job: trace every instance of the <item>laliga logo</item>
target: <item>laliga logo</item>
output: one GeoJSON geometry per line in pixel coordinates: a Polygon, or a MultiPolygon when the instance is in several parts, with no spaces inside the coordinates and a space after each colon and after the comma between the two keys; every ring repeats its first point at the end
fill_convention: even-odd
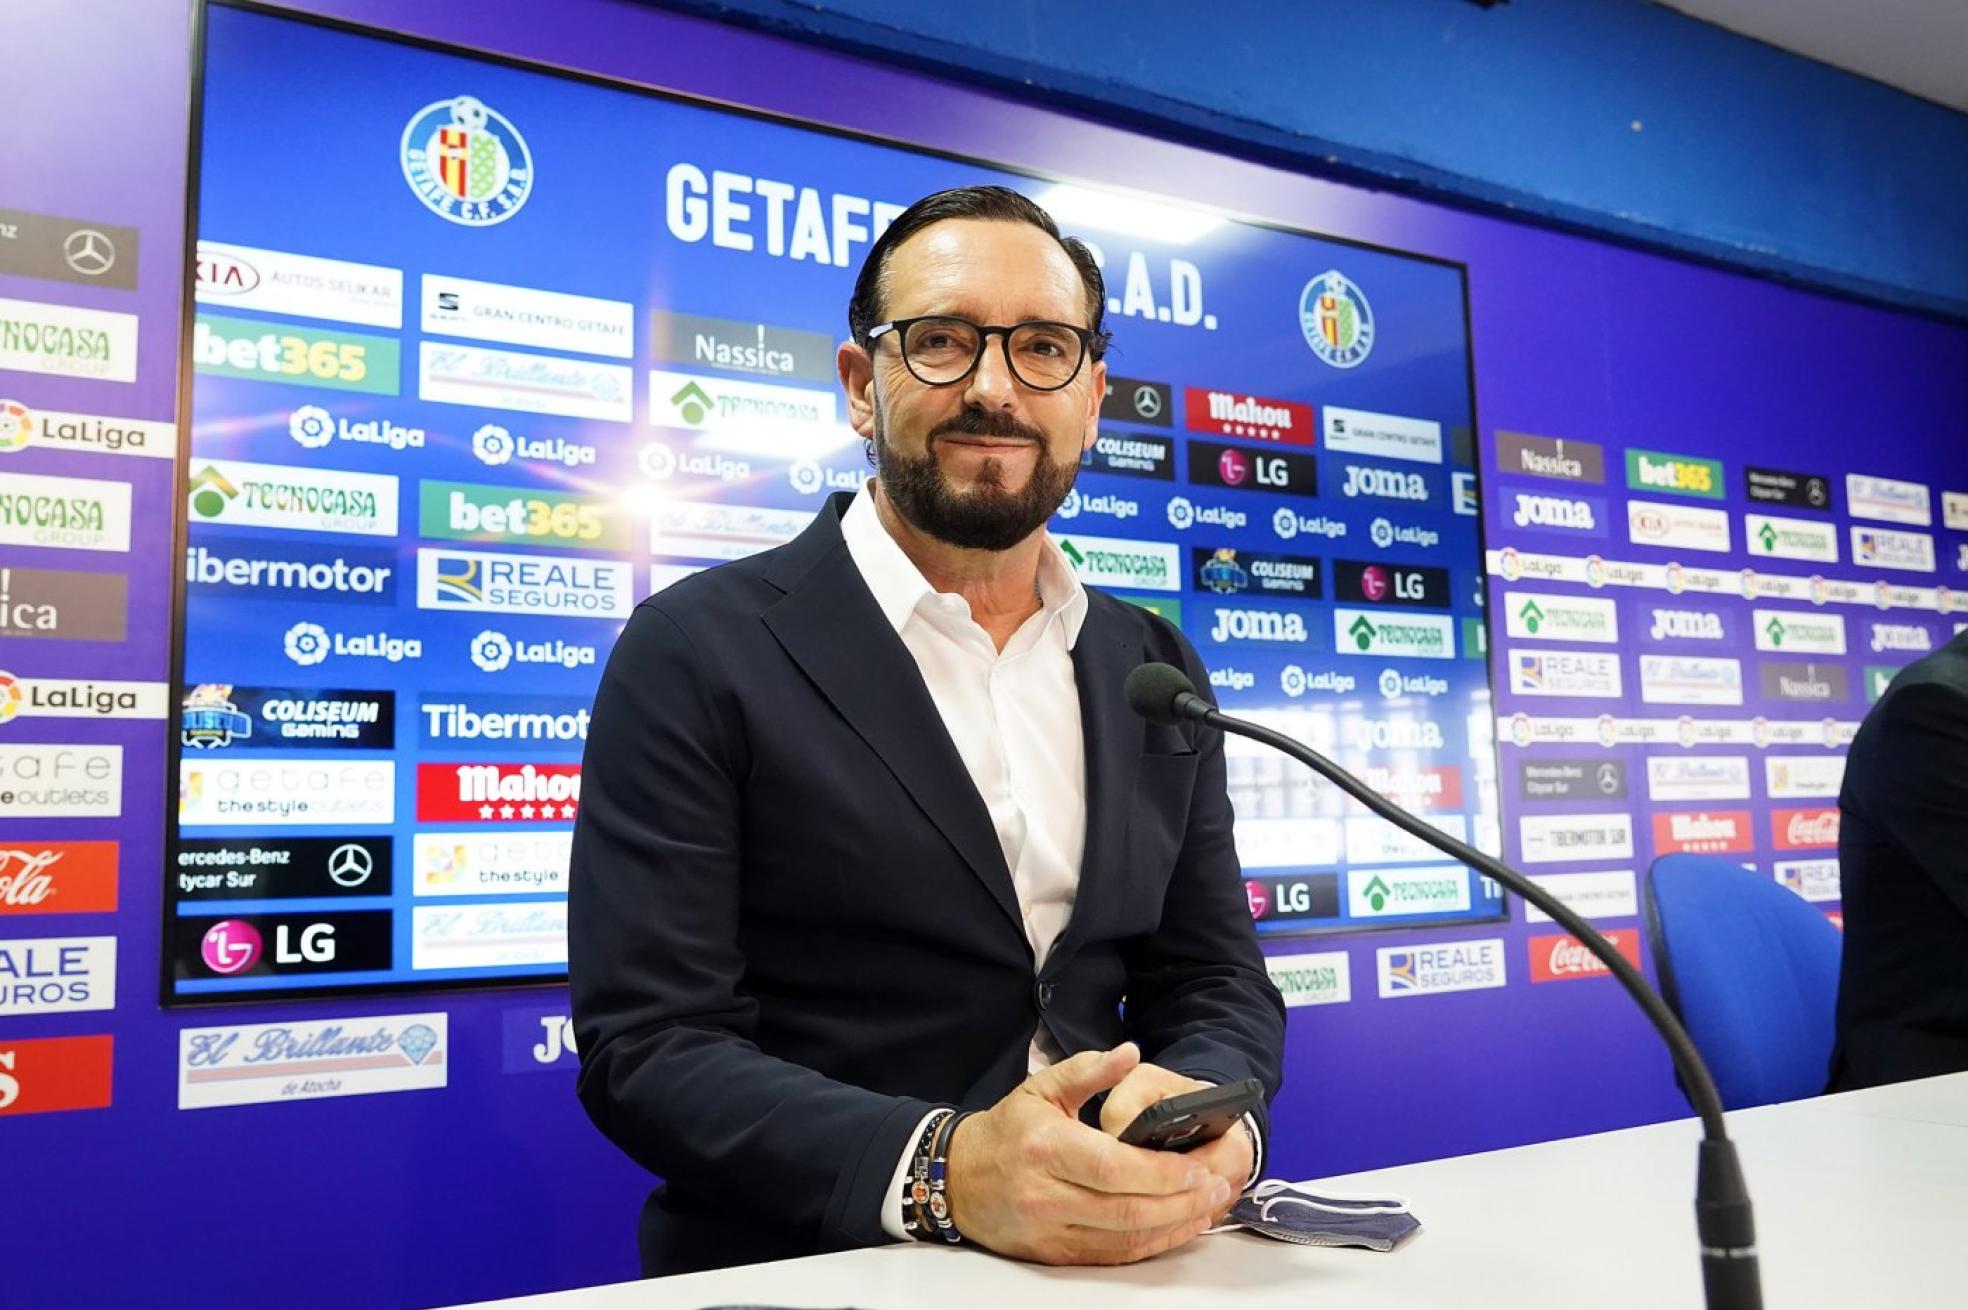
{"type": "Polygon", "coordinates": [[[330,443],[334,437],[334,422],[328,412],[318,406],[303,406],[292,413],[289,426],[290,437],[307,449],[318,449],[330,443]]]}
{"type": "Polygon", "coordinates": [[[1375,519],[1370,526],[1370,538],[1377,547],[1384,549],[1390,546],[1394,540],[1394,530],[1390,521],[1384,517],[1375,519]]]}
{"type": "Polygon", "coordinates": [[[1272,523],[1274,534],[1286,541],[1296,537],[1298,530],[1298,517],[1290,508],[1280,508],[1274,512],[1272,523]]]}
{"type": "Polygon", "coordinates": [[[301,622],[290,627],[284,637],[284,650],[289,659],[302,666],[311,666],[323,662],[329,654],[330,642],[326,631],[322,626],[309,622],[301,622]]]}
{"type": "Polygon", "coordinates": [[[1170,500],[1167,507],[1167,518],[1172,527],[1178,530],[1186,530],[1192,526],[1194,521],[1194,506],[1186,497],[1177,496],[1170,500]]]}
{"type": "Polygon", "coordinates": [[[501,633],[491,630],[482,631],[473,639],[470,650],[473,663],[482,670],[489,673],[495,673],[503,670],[512,662],[513,650],[510,640],[501,633]]]}
{"type": "Polygon", "coordinates": [[[1402,695],[1403,688],[1402,677],[1398,671],[1390,667],[1383,669],[1378,679],[1377,686],[1383,697],[1390,700],[1397,699],[1402,695]]]}
{"type": "Polygon", "coordinates": [[[33,414],[24,405],[12,400],[0,399],[0,453],[12,453],[27,447],[33,439],[35,426],[33,414]]]}
{"type": "Polygon", "coordinates": [[[1281,672],[1281,688],[1285,695],[1295,699],[1303,696],[1306,690],[1306,675],[1303,668],[1295,664],[1287,664],[1281,672]]]}
{"type": "Polygon", "coordinates": [[[509,431],[502,426],[487,423],[478,428],[472,435],[472,447],[474,455],[483,463],[493,466],[504,465],[512,459],[514,452],[514,441],[509,431]]]}
{"type": "Polygon", "coordinates": [[[657,480],[667,480],[676,473],[677,461],[674,453],[666,444],[655,442],[644,446],[639,455],[639,465],[645,476],[657,480]]]}
{"type": "Polygon", "coordinates": [[[1082,510],[1081,494],[1076,487],[1070,491],[1057,510],[1057,516],[1064,519],[1070,519],[1078,517],[1082,510]]]}

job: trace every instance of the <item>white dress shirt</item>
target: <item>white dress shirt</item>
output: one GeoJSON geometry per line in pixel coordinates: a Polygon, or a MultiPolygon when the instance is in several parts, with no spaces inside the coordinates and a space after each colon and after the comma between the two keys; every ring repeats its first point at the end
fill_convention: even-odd
{"type": "MultiPolygon", "coordinates": [[[[1038,573],[1040,608],[1015,631],[1001,652],[960,595],[936,592],[882,524],[866,483],[842,518],[841,531],[851,559],[922,674],[927,690],[990,816],[1016,895],[1037,971],[1069,920],[1077,894],[1086,829],[1085,752],[1079,700],[1071,654],[1087,612],[1087,597],[1072,566],[1049,535],[1042,536],[1038,573]]],[[[910,1135],[884,1202],[883,1227],[892,1238],[906,1239],[901,1187],[926,1117],[910,1135]]],[[[1029,1047],[1028,1072],[1043,1070],[1063,1055],[1041,1023],[1029,1047]]]]}

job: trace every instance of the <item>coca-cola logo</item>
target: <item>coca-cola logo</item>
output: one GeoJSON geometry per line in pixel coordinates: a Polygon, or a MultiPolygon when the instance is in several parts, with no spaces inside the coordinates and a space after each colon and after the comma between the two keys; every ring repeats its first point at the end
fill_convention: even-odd
{"type": "MultiPolygon", "coordinates": [[[[1533,982],[1549,982],[1610,975],[1613,970],[1579,939],[1566,934],[1532,936],[1528,944],[1533,982]]],[[[1640,967],[1638,936],[1634,929],[1605,931],[1602,935],[1635,969],[1640,967]]]]}
{"type": "Polygon", "coordinates": [[[1780,849],[1837,847],[1840,830],[1840,812],[1835,808],[1818,809],[1777,810],[1772,816],[1772,835],[1774,844],[1780,849]]]}
{"type": "Polygon", "coordinates": [[[48,871],[63,858],[61,852],[47,849],[0,848],[0,907],[29,907],[42,905],[53,896],[55,888],[54,880],[48,871]]]}

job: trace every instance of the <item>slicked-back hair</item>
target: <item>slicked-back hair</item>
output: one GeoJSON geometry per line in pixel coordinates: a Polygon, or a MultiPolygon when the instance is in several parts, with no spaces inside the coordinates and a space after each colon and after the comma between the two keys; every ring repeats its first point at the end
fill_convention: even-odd
{"type": "Polygon", "coordinates": [[[1105,306],[1104,280],[1088,246],[1076,237],[1062,236],[1056,223],[1043,207],[1016,191],[995,185],[956,188],[925,196],[903,211],[872,245],[859,272],[848,308],[850,338],[866,348],[869,331],[884,320],[884,282],[889,254],[912,235],[937,222],[958,219],[1030,223],[1057,241],[1080,275],[1086,291],[1087,326],[1092,330],[1088,359],[1101,360],[1112,337],[1102,329],[1105,306]]]}

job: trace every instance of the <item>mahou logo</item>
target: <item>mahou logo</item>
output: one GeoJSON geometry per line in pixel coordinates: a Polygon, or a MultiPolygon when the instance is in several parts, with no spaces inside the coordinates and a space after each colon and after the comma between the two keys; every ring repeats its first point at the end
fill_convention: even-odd
{"type": "MultiPolygon", "coordinates": [[[[1532,982],[1543,983],[1594,977],[1610,977],[1612,970],[1578,939],[1567,934],[1551,934],[1531,937],[1528,942],[1532,982]]],[[[1628,962],[1638,969],[1641,965],[1637,931],[1630,929],[1606,931],[1602,934],[1628,962]]]]}
{"type": "Polygon", "coordinates": [[[1291,401],[1189,387],[1186,391],[1186,427],[1192,432],[1307,446],[1314,445],[1313,412],[1311,405],[1291,401]]]}
{"type": "Polygon", "coordinates": [[[114,911],[117,906],[118,843],[111,841],[84,841],[76,842],[34,842],[0,845],[0,916],[51,913],[85,913],[114,911]]]}
{"type": "Polygon", "coordinates": [[[1771,835],[1774,848],[1785,851],[1803,849],[1836,848],[1840,832],[1840,810],[1832,808],[1778,809],[1771,813],[1771,835]]]}
{"type": "Polygon", "coordinates": [[[417,812],[419,822],[571,822],[578,811],[581,769],[578,764],[419,764],[417,812]]]}
{"type": "Polygon", "coordinates": [[[1748,811],[1657,813],[1652,817],[1656,854],[1687,853],[1707,854],[1743,852],[1751,849],[1751,820],[1748,811]]]}

